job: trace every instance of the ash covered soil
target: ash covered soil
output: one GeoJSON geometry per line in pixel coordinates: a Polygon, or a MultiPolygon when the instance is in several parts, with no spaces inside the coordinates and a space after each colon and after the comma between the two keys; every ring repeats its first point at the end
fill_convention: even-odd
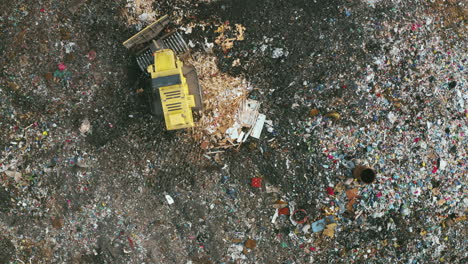
{"type": "Polygon", "coordinates": [[[457,1],[324,0],[298,1],[153,1],[150,10],[157,18],[168,13],[193,46],[192,52],[206,53],[211,43],[221,72],[247,79],[254,88],[249,97],[262,102],[261,111],[272,122],[265,126],[259,140],[251,138],[239,148],[215,154],[208,153],[184,131],[165,132],[163,121],[153,118],[144,98],[136,91],[146,83],[132,56],[121,43],[138,31],[128,18],[133,15],[144,20],[131,6],[145,1],[96,1],[76,0],[2,1],[0,24],[0,184],[0,263],[396,263],[467,263],[466,212],[467,113],[466,106],[466,5],[457,1]],[[225,51],[214,43],[219,26],[236,24],[246,27],[244,38],[225,51]],[[368,186],[352,180],[352,167],[365,164],[377,170],[377,181],[368,186]],[[297,209],[305,210],[306,221],[298,224],[287,215],[297,209]],[[262,188],[251,187],[252,177],[262,177],[262,188]],[[280,204],[286,204],[289,209],[274,217],[280,204]],[[329,221],[321,228],[315,223],[325,218],[329,221]]]}

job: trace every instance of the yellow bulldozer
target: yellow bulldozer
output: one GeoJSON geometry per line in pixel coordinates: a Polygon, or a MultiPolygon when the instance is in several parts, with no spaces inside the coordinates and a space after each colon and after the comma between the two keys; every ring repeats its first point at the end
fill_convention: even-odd
{"type": "Polygon", "coordinates": [[[171,31],[161,34],[170,21],[167,15],[154,22],[124,42],[123,45],[135,54],[138,65],[142,71],[147,73],[151,79],[151,86],[145,89],[145,93],[147,94],[153,114],[164,117],[167,130],[173,130],[194,127],[194,122],[193,111],[202,111],[202,91],[200,86],[195,68],[191,65],[182,61],[181,58],[187,58],[189,54],[189,48],[179,32],[171,31]]]}

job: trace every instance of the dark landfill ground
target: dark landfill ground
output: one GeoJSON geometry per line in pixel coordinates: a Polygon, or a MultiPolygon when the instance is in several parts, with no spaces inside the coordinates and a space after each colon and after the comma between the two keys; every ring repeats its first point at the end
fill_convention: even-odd
{"type": "Polygon", "coordinates": [[[467,238],[467,82],[466,1],[452,0],[192,0],[0,0],[0,152],[0,263],[174,263],[189,264],[222,263],[468,263],[467,238]],[[192,53],[212,53],[223,76],[247,79],[252,88],[249,97],[259,101],[267,120],[259,139],[250,138],[241,146],[212,154],[185,131],[168,132],[164,128],[164,122],[151,116],[148,106],[137,91],[144,83],[134,57],[121,43],[163,14],[171,15],[173,24],[190,44],[192,53]],[[236,40],[226,50],[215,43],[219,26],[241,24],[245,29],[243,40],[236,40]],[[352,169],[359,164],[371,167],[378,173],[374,183],[364,184],[353,177],[352,169]],[[261,187],[252,186],[251,178],[261,178],[261,187]]]}

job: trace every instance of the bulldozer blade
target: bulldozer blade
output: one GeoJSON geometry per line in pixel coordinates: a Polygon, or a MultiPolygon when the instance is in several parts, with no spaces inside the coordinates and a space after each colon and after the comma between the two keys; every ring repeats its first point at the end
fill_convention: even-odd
{"type": "Polygon", "coordinates": [[[130,38],[124,42],[123,43],[124,46],[129,49],[138,45],[141,44],[148,42],[155,38],[165,27],[169,22],[169,17],[166,15],[161,18],[155,22],[151,24],[130,38]]]}

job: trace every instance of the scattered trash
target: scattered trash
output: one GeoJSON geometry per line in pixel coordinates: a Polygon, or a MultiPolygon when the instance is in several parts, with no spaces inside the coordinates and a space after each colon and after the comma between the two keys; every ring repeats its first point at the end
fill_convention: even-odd
{"type": "Polygon", "coordinates": [[[307,221],[308,217],[306,211],[303,209],[296,209],[291,215],[292,218],[296,223],[301,224],[305,223],[307,221]]]}
{"type": "Polygon", "coordinates": [[[89,118],[85,118],[82,123],[79,129],[80,133],[83,135],[87,133],[90,129],[91,128],[91,124],[89,120],[87,119],[89,118]]]}
{"type": "Polygon", "coordinates": [[[313,233],[314,232],[320,232],[324,230],[326,226],[330,224],[335,223],[334,217],[332,216],[328,216],[325,218],[312,223],[311,225],[313,233]]]}
{"type": "Polygon", "coordinates": [[[276,223],[276,221],[279,215],[279,209],[276,209],[274,215],[272,216],[271,223],[276,223]]]}
{"type": "Polygon", "coordinates": [[[87,56],[90,61],[92,61],[96,59],[97,55],[96,51],[92,50],[89,51],[87,56]]]}
{"type": "Polygon", "coordinates": [[[63,63],[59,63],[58,65],[58,69],[61,71],[63,71],[67,69],[67,68],[63,63]]]}
{"type": "Polygon", "coordinates": [[[262,178],[256,177],[255,177],[251,179],[251,186],[253,187],[260,188],[262,185],[262,178]]]}
{"type": "Polygon", "coordinates": [[[354,189],[350,189],[346,190],[346,194],[348,199],[350,200],[354,199],[358,197],[358,188],[352,188],[354,189]]]}
{"type": "Polygon", "coordinates": [[[324,117],[330,118],[334,120],[337,120],[341,118],[339,117],[341,117],[339,113],[335,112],[331,112],[326,114],[325,113],[324,117]]]}
{"type": "Polygon", "coordinates": [[[170,205],[174,204],[174,200],[173,199],[170,195],[165,195],[165,197],[169,205],[170,205]]]}
{"type": "Polygon", "coordinates": [[[335,229],[337,225],[336,223],[330,223],[332,224],[328,224],[323,232],[323,235],[333,238],[331,237],[334,237],[335,229]]]}
{"type": "Polygon", "coordinates": [[[285,207],[280,209],[279,208],[278,213],[280,215],[290,215],[290,212],[288,207],[285,207]]]}
{"type": "Polygon", "coordinates": [[[20,183],[22,180],[22,173],[14,171],[4,171],[4,172],[8,177],[13,178],[16,183],[20,183]]]}
{"type": "Polygon", "coordinates": [[[63,218],[59,217],[53,217],[52,220],[52,226],[56,229],[62,229],[63,225],[64,225],[64,221],[63,218]]]}
{"type": "MultiPolygon", "coordinates": [[[[381,1],[377,0],[345,1],[337,7],[330,1],[322,1],[319,8],[310,0],[299,6],[283,5],[281,9],[268,1],[258,1],[237,13],[238,6],[222,1],[172,1],[126,0],[122,2],[74,0],[62,1],[17,1],[3,6],[2,27],[2,82],[0,86],[0,219],[0,263],[92,263],[96,262],[179,263],[333,263],[338,261],[353,263],[464,263],[466,241],[463,237],[467,214],[466,182],[467,136],[466,52],[463,4],[459,1],[381,1]],[[168,11],[172,21],[161,36],[175,32],[190,41],[182,48],[191,50],[191,56],[180,57],[184,63],[194,65],[203,90],[204,112],[192,115],[198,124],[185,131],[169,132],[158,129],[160,122],[144,114],[147,92],[143,77],[134,74],[133,67],[117,44],[162,17],[168,11]],[[262,179],[252,185],[252,177],[262,179]]],[[[136,54],[144,50],[150,57],[153,51],[135,47],[136,54]]]]}
{"type": "Polygon", "coordinates": [[[285,56],[283,57],[287,57],[289,54],[289,52],[288,51],[283,49],[284,48],[274,48],[272,54],[272,58],[275,59],[285,56]]]}
{"type": "Polygon", "coordinates": [[[251,136],[255,138],[259,139],[266,119],[266,116],[263,114],[259,114],[252,131],[251,136]]]}
{"type": "Polygon", "coordinates": [[[238,245],[234,244],[235,245],[232,245],[228,248],[227,253],[227,254],[231,256],[229,257],[233,260],[245,260],[246,258],[246,257],[243,253],[243,247],[242,245],[238,245]]]}
{"type": "Polygon", "coordinates": [[[250,249],[254,249],[256,246],[256,241],[251,239],[249,239],[244,243],[246,244],[244,244],[246,248],[250,249]]]}
{"type": "Polygon", "coordinates": [[[266,116],[262,114],[259,114],[258,110],[260,106],[259,102],[251,99],[247,99],[240,104],[239,112],[236,115],[236,119],[234,125],[226,130],[226,134],[229,136],[230,140],[237,140],[238,143],[246,141],[248,137],[252,135],[253,137],[259,139],[263,126],[265,122],[266,116]],[[248,129],[248,131],[244,133],[243,129],[248,129]]]}
{"type": "Polygon", "coordinates": [[[310,113],[309,113],[311,117],[315,117],[316,116],[320,113],[318,109],[314,109],[310,110],[310,113]]]}
{"type": "Polygon", "coordinates": [[[279,209],[284,208],[288,206],[288,203],[284,201],[278,200],[273,204],[273,208],[275,208],[279,209]]]}

